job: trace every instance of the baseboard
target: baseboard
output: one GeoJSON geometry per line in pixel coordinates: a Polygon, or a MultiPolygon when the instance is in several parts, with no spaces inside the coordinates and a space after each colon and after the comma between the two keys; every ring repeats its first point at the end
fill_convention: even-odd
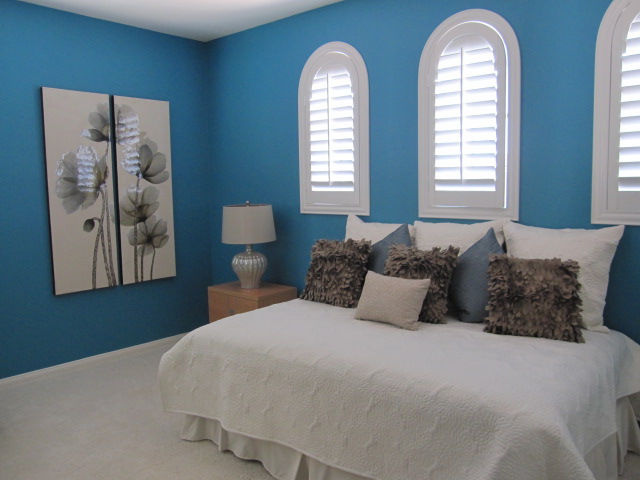
{"type": "Polygon", "coordinates": [[[168,347],[176,342],[186,334],[180,334],[175,336],[169,337],[122,349],[81,359],[18,375],[0,379],[0,389],[4,387],[17,385],[22,383],[31,381],[63,371],[67,371],[72,369],[86,366],[98,362],[138,353],[151,348],[156,348],[165,345],[168,347]]]}

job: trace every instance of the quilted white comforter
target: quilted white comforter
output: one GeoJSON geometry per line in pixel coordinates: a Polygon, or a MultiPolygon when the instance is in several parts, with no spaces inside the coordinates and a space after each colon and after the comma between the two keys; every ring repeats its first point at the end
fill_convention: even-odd
{"type": "Polygon", "coordinates": [[[542,339],[495,335],[482,332],[482,325],[468,325],[451,319],[447,325],[421,324],[419,331],[408,331],[384,324],[354,320],[354,311],[298,299],[208,324],[187,335],[163,356],[159,369],[161,392],[165,409],[219,420],[225,429],[254,438],[275,441],[332,466],[373,479],[511,480],[594,479],[582,457],[601,441],[616,431],[616,399],[640,390],[640,347],[618,331],[607,334],[584,331],[585,345],[542,339]]]}

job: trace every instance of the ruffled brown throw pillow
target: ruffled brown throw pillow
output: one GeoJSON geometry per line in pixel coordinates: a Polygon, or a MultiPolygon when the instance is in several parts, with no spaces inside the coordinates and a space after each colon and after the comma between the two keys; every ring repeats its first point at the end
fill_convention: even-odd
{"type": "Polygon", "coordinates": [[[578,280],[579,264],[573,260],[563,261],[559,259],[524,259],[501,255],[491,257],[488,271],[489,277],[489,300],[485,331],[492,333],[546,338],[581,343],[585,342],[580,330],[581,320],[581,300],[578,293],[580,288],[578,280]]]}
{"type": "Polygon", "coordinates": [[[318,240],[311,249],[311,261],[305,280],[305,287],[300,298],[307,300],[343,307],[352,308],[356,307],[361,294],[367,270],[367,265],[371,249],[370,241],[348,239],[344,241],[334,240],[318,240]]]}
{"type": "Polygon", "coordinates": [[[423,322],[434,323],[446,323],[445,316],[447,309],[447,300],[449,285],[453,271],[457,264],[459,248],[451,246],[444,250],[438,247],[425,251],[412,246],[400,245],[392,245],[389,249],[387,260],[385,264],[385,274],[390,276],[408,279],[430,279],[431,282],[420,313],[419,320],[423,322]]]}

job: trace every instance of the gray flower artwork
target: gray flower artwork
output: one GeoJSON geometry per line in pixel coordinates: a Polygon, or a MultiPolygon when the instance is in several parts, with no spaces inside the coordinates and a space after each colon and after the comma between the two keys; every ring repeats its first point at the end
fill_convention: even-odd
{"type": "Polygon", "coordinates": [[[48,88],[43,87],[42,91],[49,205],[55,293],[62,294],[117,285],[119,278],[114,219],[114,181],[111,167],[109,95],[48,88]]]}
{"type": "Polygon", "coordinates": [[[122,272],[123,283],[128,284],[175,276],[175,250],[173,238],[173,206],[170,167],[170,148],[169,103],[161,101],[114,96],[114,106],[118,179],[122,272]]]}
{"type": "Polygon", "coordinates": [[[173,239],[173,217],[170,163],[169,106],[167,102],[121,97],[111,98],[107,95],[42,87],[42,94],[54,285],[56,295],[117,285],[121,279],[123,284],[136,283],[175,275],[175,247],[173,239]],[[120,240],[118,249],[116,221],[119,225],[120,240]]]}

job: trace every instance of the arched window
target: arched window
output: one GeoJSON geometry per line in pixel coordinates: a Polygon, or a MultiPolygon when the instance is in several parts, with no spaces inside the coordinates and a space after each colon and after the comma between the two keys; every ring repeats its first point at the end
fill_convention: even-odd
{"type": "Polygon", "coordinates": [[[305,64],[300,80],[298,96],[299,134],[300,197],[302,213],[346,214],[369,215],[369,130],[368,107],[368,78],[365,64],[358,52],[350,45],[340,42],[332,42],[324,45],[314,52],[305,64]]]}
{"type": "Polygon", "coordinates": [[[480,219],[508,218],[514,220],[518,219],[520,84],[520,65],[519,48],[515,34],[507,22],[495,13],[484,10],[466,10],[449,18],[436,29],[427,41],[420,60],[419,81],[419,217],[480,219]]]}
{"type": "Polygon", "coordinates": [[[592,198],[592,223],[640,225],[640,0],[615,0],[606,12],[599,29],[596,46],[594,104],[594,128],[592,198]]]}

